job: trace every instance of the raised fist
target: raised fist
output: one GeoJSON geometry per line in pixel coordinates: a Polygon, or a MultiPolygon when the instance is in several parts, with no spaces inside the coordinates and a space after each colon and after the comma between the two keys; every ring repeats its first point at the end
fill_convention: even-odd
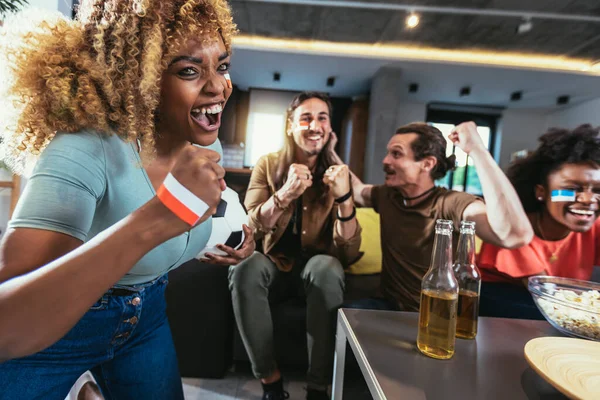
{"type": "Polygon", "coordinates": [[[341,164],[343,165],[333,165],[328,168],[325,173],[323,178],[323,182],[330,187],[332,193],[335,198],[338,198],[343,196],[350,192],[350,182],[349,169],[347,165],[341,164]]]}
{"type": "Polygon", "coordinates": [[[281,200],[287,205],[302,195],[306,189],[312,185],[313,181],[312,174],[307,166],[303,164],[292,164],[289,169],[287,179],[285,183],[282,187],[279,192],[281,200]]]}
{"type": "Polygon", "coordinates": [[[203,222],[216,212],[216,209],[220,201],[222,192],[226,186],[224,181],[225,171],[218,163],[220,155],[214,151],[193,146],[186,146],[182,151],[170,172],[176,179],[180,183],[197,197],[207,204],[209,208],[196,224],[199,224],[203,222]]]}
{"type": "Polygon", "coordinates": [[[456,126],[452,131],[448,137],[454,144],[456,146],[468,154],[475,150],[486,150],[485,146],[477,130],[477,125],[473,122],[465,122],[456,126]]]}

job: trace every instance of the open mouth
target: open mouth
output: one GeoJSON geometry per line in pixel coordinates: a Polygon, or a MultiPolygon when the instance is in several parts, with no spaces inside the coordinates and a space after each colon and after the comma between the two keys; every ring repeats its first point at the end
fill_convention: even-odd
{"type": "Polygon", "coordinates": [[[323,136],[319,134],[309,134],[311,135],[306,135],[305,137],[308,142],[316,143],[322,140],[323,138],[323,136]]]}
{"type": "Polygon", "coordinates": [[[223,103],[217,103],[210,105],[201,107],[197,107],[191,110],[190,114],[193,121],[197,123],[201,128],[207,131],[214,131],[220,128],[221,121],[221,117],[223,109],[223,103]]]}
{"type": "Polygon", "coordinates": [[[591,221],[595,220],[596,216],[597,210],[587,209],[571,208],[567,208],[566,213],[574,218],[579,221],[585,222],[587,221],[591,221]]]}

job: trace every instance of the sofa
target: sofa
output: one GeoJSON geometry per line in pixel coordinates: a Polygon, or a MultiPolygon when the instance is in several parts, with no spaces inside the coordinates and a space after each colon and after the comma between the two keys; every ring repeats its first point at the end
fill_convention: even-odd
{"type": "MultiPolygon", "coordinates": [[[[230,292],[228,286],[228,267],[203,264],[194,258],[169,273],[169,284],[166,291],[167,313],[178,358],[181,375],[185,377],[208,378],[222,378],[233,363],[247,362],[248,358],[237,329],[233,315],[230,292]]],[[[379,276],[381,268],[381,258],[379,224],[379,216],[371,208],[358,208],[357,217],[363,229],[361,249],[362,257],[346,271],[346,285],[345,302],[377,295],[379,290],[379,276]]],[[[307,365],[306,330],[305,325],[306,307],[302,298],[293,298],[279,304],[273,304],[271,308],[275,339],[275,347],[279,365],[283,368],[296,369],[305,369],[307,365]]]]}

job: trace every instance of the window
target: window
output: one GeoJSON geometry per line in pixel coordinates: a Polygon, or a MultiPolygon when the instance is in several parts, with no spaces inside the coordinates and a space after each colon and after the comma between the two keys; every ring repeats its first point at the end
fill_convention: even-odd
{"type": "MultiPolygon", "coordinates": [[[[282,91],[263,89],[249,89],[248,118],[246,125],[244,167],[253,167],[261,156],[280,150],[284,145],[287,108],[298,93],[294,91],[282,91]]],[[[343,120],[352,103],[352,98],[338,98],[330,97],[334,111],[331,117],[331,125],[334,132],[342,133],[343,120]]],[[[343,141],[343,135],[339,135],[340,141],[343,141]]]]}
{"type": "Polygon", "coordinates": [[[281,114],[257,113],[251,114],[249,124],[248,147],[245,156],[245,165],[254,166],[260,157],[266,154],[280,150],[282,148],[284,138],[283,134],[285,127],[285,116],[281,114]]]}
{"type": "Polygon", "coordinates": [[[454,190],[467,192],[475,195],[482,196],[483,194],[480,180],[470,157],[460,149],[454,146],[452,142],[447,137],[455,126],[465,121],[473,121],[477,124],[479,133],[485,146],[488,151],[492,151],[493,140],[498,120],[498,116],[494,115],[470,113],[442,110],[434,109],[429,109],[427,119],[428,123],[440,130],[446,139],[448,144],[446,151],[448,157],[453,153],[456,157],[457,167],[455,171],[451,171],[443,178],[436,181],[437,185],[454,190]]]}
{"type": "Polygon", "coordinates": [[[244,166],[253,167],[260,157],[269,153],[279,151],[282,147],[284,143],[285,131],[286,110],[296,93],[290,92],[256,89],[251,89],[249,96],[248,121],[246,131],[246,148],[244,160],[244,166]]]}

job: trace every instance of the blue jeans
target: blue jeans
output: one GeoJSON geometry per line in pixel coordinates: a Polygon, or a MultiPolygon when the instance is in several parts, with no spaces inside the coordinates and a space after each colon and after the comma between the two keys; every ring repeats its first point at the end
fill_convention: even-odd
{"type": "Polygon", "coordinates": [[[149,283],[127,286],[114,286],[131,290],[136,293],[115,297],[110,289],[61,340],[39,353],[0,364],[0,400],[25,399],[64,400],[71,387],[82,373],[88,370],[92,372],[100,387],[105,399],[183,399],[182,382],[178,371],[177,360],[166,315],[166,303],[164,295],[167,279],[166,275],[149,283]]]}

